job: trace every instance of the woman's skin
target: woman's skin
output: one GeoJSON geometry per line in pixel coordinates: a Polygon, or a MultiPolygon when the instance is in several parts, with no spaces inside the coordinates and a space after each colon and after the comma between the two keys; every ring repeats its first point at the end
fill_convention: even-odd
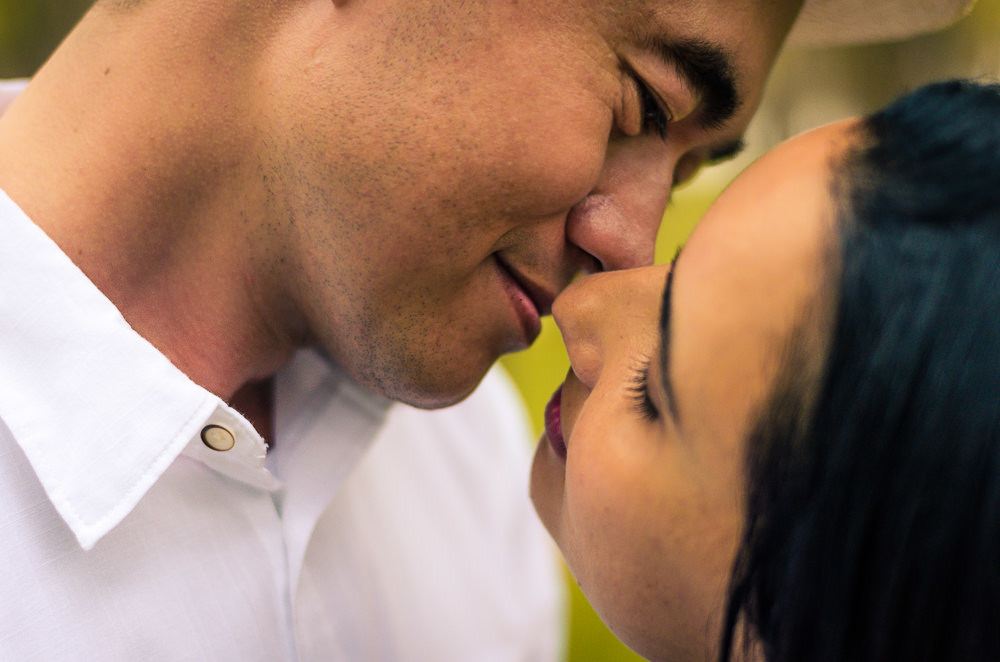
{"type": "Polygon", "coordinates": [[[784,347],[809,304],[824,303],[819,295],[834,242],[835,212],[830,190],[831,164],[850,142],[852,121],[833,124],[790,140],[754,164],[729,187],[707,213],[672,267],[662,266],[589,276],[570,287],[554,304],[554,314],[568,349],[572,369],[547,410],[547,431],[536,451],[531,480],[532,497],[539,515],[561,549],[570,568],[599,615],[624,642],[648,659],[679,661],[711,659],[716,650],[726,586],[743,520],[744,490],[743,459],[748,426],[773,384],[784,347]],[[661,330],[661,304],[669,309],[666,328],[661,330]]]}

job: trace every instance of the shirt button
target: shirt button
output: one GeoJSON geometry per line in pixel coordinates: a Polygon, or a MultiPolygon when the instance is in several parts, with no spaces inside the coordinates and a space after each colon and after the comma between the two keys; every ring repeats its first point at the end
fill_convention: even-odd
{"type": "Polygon", "coordinates": [[[235,439],[233,434],[227,429],[217,425],[208,425],[201,430],[201,438],[204,444],[215,451],[229,451],[235,444],[235,439]]]}

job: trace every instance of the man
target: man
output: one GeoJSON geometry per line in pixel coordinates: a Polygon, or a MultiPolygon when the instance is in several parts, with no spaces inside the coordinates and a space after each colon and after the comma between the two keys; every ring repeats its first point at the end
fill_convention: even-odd
{"type": "MultiPolygon", "coordinates": [[[[516,410],[498,376],[454,411],[422,414],[389,402],[437,408],[465,399],[500,354],[530,345],[554,297],[576,273],[647,264],[671,182],[737,150],[774,58],[800,10],[800,0],[563,1],[522,3],[343,0],[100,0],[0,121],[0,320],[0,526],[7,533],[0,545],[0,659],[293,659],[398,660],[545,659],[555,654],[553,574],[526,501],[511,498],[526,478],[516,410]]],[[[842,21],[842,35],[867,24],[840,2],[816,3],[796,31],[842,21]]],[[[943,4],[895,13],[921,20],[903,30],[924,29],[957,13],[943,4]]]]}

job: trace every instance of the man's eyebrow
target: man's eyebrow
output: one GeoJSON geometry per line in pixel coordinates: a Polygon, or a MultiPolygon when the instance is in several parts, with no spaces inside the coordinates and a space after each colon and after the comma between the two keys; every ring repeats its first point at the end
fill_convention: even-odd
{"type": "Polygon", "coordinates": [[[677,403],[675,392],[670,375],[670,352],[671,342],[670,325],[672,302],[672,287],[675,268],[681,249],[679,248],[670,266],[662,296],[659,327],[660,333],[660,354],[659,358],[661,381],[666,396],[667,406],[676,425],[680,425],[679,409],[677,403]]]}
{"type": "Polygon", "coordinates": [[[701,40],[669,40],[656,38],[649,41],[648,47],[669,65],[675,66],[702,98],[702,106],[699,112],[699,122],[704,129],[718,129],[725,125],[742,105],[744,100],[738,91],[737,79],[732,57],[720,46],[701,40]]]}

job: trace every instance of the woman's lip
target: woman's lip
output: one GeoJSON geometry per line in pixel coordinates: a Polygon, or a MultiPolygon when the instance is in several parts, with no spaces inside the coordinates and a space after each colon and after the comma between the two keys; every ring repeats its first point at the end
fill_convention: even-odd
{"type": "Polygon", "coordinates": [[[561,416],[561,404],[563,387],[561,385],[555,392],[546,406],[545,411],[545,434],[551,448],[559,458],[565,461],[567,456],[567,449],[563,435],[561,416]]]}

